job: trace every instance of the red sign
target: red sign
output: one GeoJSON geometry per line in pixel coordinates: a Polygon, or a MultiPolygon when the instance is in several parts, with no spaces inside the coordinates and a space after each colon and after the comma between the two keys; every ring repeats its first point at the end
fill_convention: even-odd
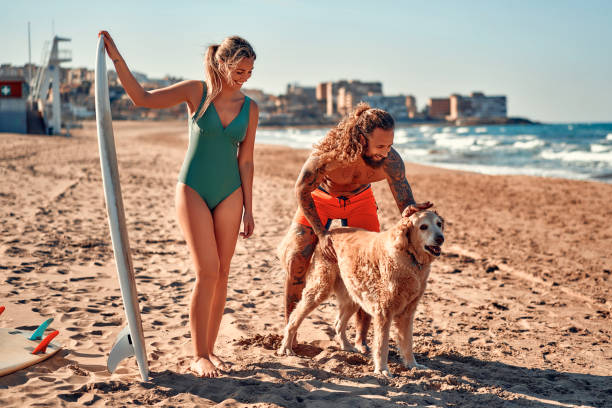
{"type": "Polygon", "coordinates": [[[0,98],[22,98],[22,86],[23,85],[22,81],[0,81],[0,98]]]}

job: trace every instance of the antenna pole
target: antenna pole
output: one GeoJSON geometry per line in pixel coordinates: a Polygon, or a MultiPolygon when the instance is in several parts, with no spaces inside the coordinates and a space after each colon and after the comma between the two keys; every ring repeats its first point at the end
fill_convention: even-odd
{"type": "Polygon", "coordinates": [[[29,57],[28,62],[28,84],[30,84],[31,86],[32,74],[31,51],[31,38],[30,23],[28,20],[28,53],[29,57]]]}

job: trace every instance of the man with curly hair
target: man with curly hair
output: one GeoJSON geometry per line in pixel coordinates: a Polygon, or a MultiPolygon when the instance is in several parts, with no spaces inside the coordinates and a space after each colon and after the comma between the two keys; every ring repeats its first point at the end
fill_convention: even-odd
{"type": "MultiPolygon", "coordinates": [[[[426,208],[426,204],[415,204],[411,189],[406,179],[404,163],[396,150],[392,148],[394,137],[394,121],[391,115],[383,110],[370,108],[367,103],[361,103],[318,143],[303,166],[295,187],[298,200],[298,209],[285,240],[287,244],[281,258],[286,269],[285,296],[285,324],[301,297],[307,271],[317,242],[322,248],[323,254],[330,259],[336,258],[331,237],[328,230],[333,219],[340,219],[343,226],[356,227],[378,232],[380,228],[375,199],[370,186],[372,182],[387,180],[400,212],[410,205],[426,208]]],[[[360,309],[356,319],[356,347],[363,352],[367,352],[366,337],[371,318],[360,309]]]]}

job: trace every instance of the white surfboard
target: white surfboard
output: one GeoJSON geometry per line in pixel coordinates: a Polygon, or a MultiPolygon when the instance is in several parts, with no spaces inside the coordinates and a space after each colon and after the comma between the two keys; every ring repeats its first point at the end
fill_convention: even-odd
{"type": "Polygon", "coordinates": [[[41,362],[52,356],[61,349],[61,345],[55,342],[50,342],[46,347],[46,351],[35,354],[32,353],[41,341],[39,340],[30,340],[32,333],[16,329],[0,328],[0,377],[41,362]]]}
{"type": "Polygon", "coordinates": [[[144,381],[148,381],[148,364],[135,280],[128,238],[121,192],[112,125],[106,64],[106,53],[102,36],[100,36],[98,43],[95,73],[95,104],[97,128],[103,183],[112,242],[120,287],[127,321],[127,325],[119,334],[108,358],[107,365],[109,372],[113,373],[119,362],[128,357],[135,356],[141,376],[144,381]]]}
{"type": "MultiPolygon", "coordinates": [[[[61,348],[60,344],[52,341],[60,332],[56,330],[45,336],[45,331],[54,318],[49,318],[44,322],[33,332],[28,332],[17,329],[0,328],[0,377],[28,367],[43,361],[57,353],[61,348]]],[[[5,306],[0,306],[0,314],[5,311],[5,306]]]]}

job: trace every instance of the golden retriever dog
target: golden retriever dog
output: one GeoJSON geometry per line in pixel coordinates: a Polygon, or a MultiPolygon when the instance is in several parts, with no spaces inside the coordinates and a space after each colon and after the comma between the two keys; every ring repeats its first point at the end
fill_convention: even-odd
{"type": "MultiPolygon", "coordinates": [[[[374,342],[372,352],[376,373],[391,377],[388,366],[388,352],[390,328],[392,322],[396,324],[401,358],[408,368],[427,368],[416,363],[413,353],[413,321],[417,305],[425,290],[431,263],[440,255],[444,237],[444,221],[436,212],[419,210],[412,206],[405,209],[399,222],[387,231],[377,233],[355,228],[337,228],[332,231],[332,239],[337,258],[337,263],[324,257],[319,247],[315,251],[310,269],[306,276],[306,283],[301,299],[290,316],[284,332],[284,337],[277,355],[293,355],[292,347],[298,328],[306,316],[334,292],[337,298],[339,313],[335,324],[336,338],[343,350],[356,351],[346,338],[346,328],[349,319],[360,307],[373,318],[374,342]]],[[[282,243],[279,249],[282,264],[286,266],[283,257],[282,243]]]]}

